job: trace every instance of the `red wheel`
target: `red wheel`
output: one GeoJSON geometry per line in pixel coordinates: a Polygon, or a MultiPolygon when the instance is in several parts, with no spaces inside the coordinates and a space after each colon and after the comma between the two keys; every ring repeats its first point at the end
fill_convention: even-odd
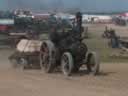
{"type": "Polygon", "coordinates": [[[52,73],[54,71],[55,65],[55,48],[53,43],[49,41],[47,41],[43,43],[41,48],[40,57],[40,65],[42,69],[44,69],[46,73],[52,73]]]}

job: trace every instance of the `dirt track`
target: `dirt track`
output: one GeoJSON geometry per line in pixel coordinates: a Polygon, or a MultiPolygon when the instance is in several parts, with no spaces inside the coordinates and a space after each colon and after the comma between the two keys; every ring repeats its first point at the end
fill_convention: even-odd
{"type": "Polygon", "coordinates": [[[8,51],[4,50],[0,50],[0,61],[1,59],[0,66],[0,96],[128,96],[128,64],[102,64],[101,67],[101,73],[100,75],[96,77],[89,75],[80,73],[68,78],[59,73],[53,74],[46,74],[42,72],[39,70],[29,70],[22,72],[13,70],[10,66],[7,58],[10,54],[11,53],[8,49],[8,51]]]}

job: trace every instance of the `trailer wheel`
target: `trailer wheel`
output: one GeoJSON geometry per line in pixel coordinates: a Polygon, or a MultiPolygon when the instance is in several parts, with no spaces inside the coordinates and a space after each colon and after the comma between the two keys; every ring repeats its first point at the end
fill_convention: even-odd
{"type": "Polygon", "coordinates": [[[67,52],[65,52],[62,57],[61,62],[62,71],[64,75],[69,76],[70,76],[74,68],[74,61],[72,56],[71,53],[67,52]]]}
{"type": "Polygon", "coordinates": [[[15,59],[10,59],[12,69],[13,68],[17,68],[18,64],[18,61],[15,59]]]}
{"type": "Polygon", "coordinates": [[[18,62],[18,68],[22,70],[23,70],[28,67],[28,60],[25,58],[20,58],[18,62]]]}
{"type": "Polygon", "coordinates": [[[24,70],[25,68],[28,64],[28,63],[27,59],[23,58],[19,58],[15,59],[11,59],[10,61],[12,65],[13,68],[20,70],[24,70]]]}
{"type": "Polygon", "coordinates": [[[40,63],[41,69],[45,69],[43,70],[47,73],[52,73],[54,71],[55,67],[55,49],[54,45],[51,41],[47,41],[43,43],[41,47],[41,50],[39,58],[40,58],[40,63]]]}
{"type": "Polygon", "coordinates": [[[88,54],[87,59],[87,69],[91,74],[96,75],[99,73],[100,68],[100,64],[98,55],[94,52],[92,52],[88,54]]]}

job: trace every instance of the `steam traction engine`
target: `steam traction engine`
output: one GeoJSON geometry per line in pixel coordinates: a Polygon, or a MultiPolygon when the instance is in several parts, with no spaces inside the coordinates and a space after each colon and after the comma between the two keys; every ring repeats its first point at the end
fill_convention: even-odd
{"type": "Polygon", "coordinates": [[[76,25],[70,31],[66,32],[57,32],[57,31],[54,25],[54,27],[50,34],[50,39],[43,42],[42,47],[41,45],[40,60],[40,64],[41,68],[45,70],[46,73],[50,73],[54,72],[55,69],[59,66],[61,66],[61,69],[64,74],[64,75],[68,76],[72,74],[74,72],[78,72],[80,68],[82,65],[86,65],[87,69],[89,73],[93,73],[94,75],[98,74],[99,70],[99,59],[96,53],[97,52],[88,52],[88,49],[86,45],[81,41],[85,38],[81,36],[83,30],[82,25],[82,16],[80,12],[79,11],[76,15],[76,25]]]}

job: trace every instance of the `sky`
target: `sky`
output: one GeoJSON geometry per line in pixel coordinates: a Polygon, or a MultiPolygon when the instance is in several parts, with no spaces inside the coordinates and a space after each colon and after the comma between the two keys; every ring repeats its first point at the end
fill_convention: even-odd
{"type": "Polygon", "coordinates": [[[128,11],[128,0],[0,0],[0,10],[7,10],[11,9],[10,10],[18,8],[27,9],[39,10],[56,9],[73,9],[77,8],[83,11],[88,11],[99,12],[103,12],[120,11],[128,11]]]}

